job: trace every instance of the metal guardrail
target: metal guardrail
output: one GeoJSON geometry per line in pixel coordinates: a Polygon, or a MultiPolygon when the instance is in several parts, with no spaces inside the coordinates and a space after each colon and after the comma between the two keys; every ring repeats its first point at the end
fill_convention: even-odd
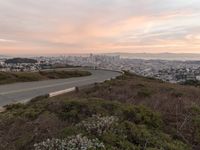
{"type": "Polygon", "coordinates": [[[56,96],[67,93],[72,92],[76,90],[76,87],[71,87],[73,88],[70,88],[63,90],[50,93],[49,92],[49,97],[53,97],[56,96]]]}

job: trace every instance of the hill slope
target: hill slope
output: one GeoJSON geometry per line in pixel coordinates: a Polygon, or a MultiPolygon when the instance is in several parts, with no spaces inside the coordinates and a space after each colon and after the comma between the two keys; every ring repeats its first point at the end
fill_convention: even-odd
{"type": "Polygon", "coordinates": [[[121,76],[116,79],[92,86],[82,90],[52,98],[43,97],[32,100],[28,105],[19,104],[8,106],[6,112],[0,114],[0,149],[47,149],[53,147],[65,146],[69,148],[74,146],[76,147],[85,146],[89,149],[117,149],[121,150],[134,149],[155,149],[184,150],[194,149],[198,150],[200,147],[200,110],[199,106],[200,98],[200,89],[198,88],[165,83],[158,80],[145,78],[127,73],[121,76]]]}
{"type": "Polygon", "coordinates": [[[87,71],[69,70],[71,71],[59,70],[51,70],[53,71],[48,71],[30,72],[0,72],[0,84],[4,84],[20,82],[26,82],[37,81],[53,79],[59,79],[75,77],[79,77],[91,75],[91,73],[87,71]]]}
{"type": "Polygon", "coordinates": [[[14,58],[12,59],[8,59],[4,62],[8,64],[10,63],[11,64],[27,63],[37,63],[37,60],[26,58],[14,58]]]}

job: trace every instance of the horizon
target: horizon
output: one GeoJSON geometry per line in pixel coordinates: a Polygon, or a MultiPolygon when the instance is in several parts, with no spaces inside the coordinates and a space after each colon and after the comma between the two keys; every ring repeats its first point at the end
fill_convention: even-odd
{"type": "Polygon", "coordinates": [[[187,53],[200,54],[200,1],[196,0],[163,0],[162,2],[158,0],[129,0],[125,1],[119,0],[82,0],[78,2],[70,0],[57,0],[59,1],[47,0],[38,1],[30,0],[6,0],[8,1],[0,0],[0,9],[2,10],[0,16],[0,54],[5,55],[41,55],[68,54],[73,53],[77,54],[102,53],[187,53]]]}
{"type": "Polygon", "coordinates": [[[39,54],[17,54],[19,55],[13,54],[15,55],[9,54],[11,55],[4,54],[0,54],[0,57],[22,58],[40,57],[52,57],[69,56],[88,56],[91,54],[95,55],[116,56],[121,56],[121,58],[141,59],[151,59],[160,60],[158,59],[165,60],[175,60],[173,61],[180,60],[184,60],[182,61],[189,60],[199,60],[200,58],[200,53],[173,53],[168,52],[154,53],[149,53],[145,52],[137,53],[119,52],[112,52],[110,53],[57,53],[51,54],[47,53],[39,54]],[[169,56],[173,58],[169,58],[166,56],[169,56]]]}

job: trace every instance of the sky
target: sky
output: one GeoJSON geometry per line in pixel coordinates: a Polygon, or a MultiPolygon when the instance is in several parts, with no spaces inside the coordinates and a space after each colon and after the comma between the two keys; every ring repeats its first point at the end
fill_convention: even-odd
{"type": "Polygon", "coordinates": [[[147,53],[160,53],[164,52],[175,53],[200,53],[200,0],[0,0],[0,54],[11,54],[15,55],[24,54],[47,54],[90,53],[110,53],[114,52],[147,53]]]}

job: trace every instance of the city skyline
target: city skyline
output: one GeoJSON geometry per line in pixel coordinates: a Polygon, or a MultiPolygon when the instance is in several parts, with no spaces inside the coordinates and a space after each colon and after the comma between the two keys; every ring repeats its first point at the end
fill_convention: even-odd
{"type": "Polygon", "coordinates": [[[29,0],[8,0],[6,1],[0,0],[0,54],[7,54],[17,55],[28,54],[49,54],[90,53],[108,53],[117,52],[140,53],[163,53],[167,52],[172,53],[200,53],[200,23],[199,19],[200,15],[200,1],[196,0],[146,0],[129,0],[125,1],[121,0],[82,0],[78,1],[66,0],[60,0],[56,1],[50,0],[43,0],[39,1],[29,0]]]}

